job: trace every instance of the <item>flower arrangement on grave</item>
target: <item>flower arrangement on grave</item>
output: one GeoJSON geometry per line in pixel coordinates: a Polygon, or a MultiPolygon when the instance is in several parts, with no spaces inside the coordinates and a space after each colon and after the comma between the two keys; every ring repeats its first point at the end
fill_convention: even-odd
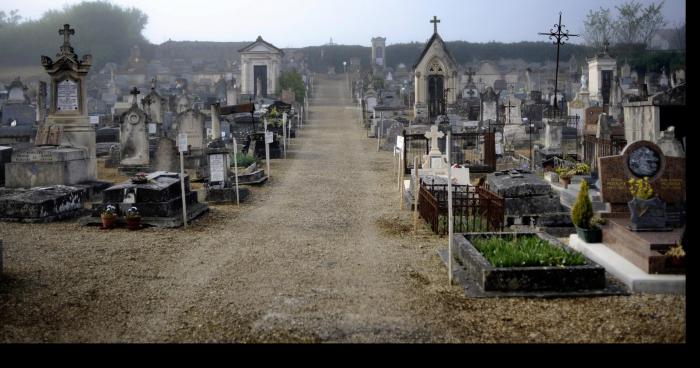
{"type": "Polygon", "coordinates": [[[555,171],[558,175],[560,180],[560,183],[563,184],[566,189],[571,182],[571,179],[576,172],[575,168],[573,169],[570,167],[561,166],[556,168],[555,171]]]}
{"type": "Polygon", "coordinates": [[[628,181],[628,188],[632,196],[641,200],[648,200],[654,198],[654,193],[653,189],[649,183],[647,176],[642,179],[635,179],[633,178],[628,181]]]}
{"type": "Polygon", "coordinates": [[[126,220],[127,228],[130,230],[136,230],[140,228],[141,226],[141,216],[139,211],[137,207],[133,206],[127,210],[126,220]]]}
{"type": "Polygon", "coordinates": [[[140,172],[131,177],[131,182],[135,184],[143,184],[147,182],[148,182],[147,174],[142,172],[140,172]]]}
{"type": "Polygon", "coordinates": [[[103,228],[107,229],[111,229],[116,221],[117,217],[117,210],[115,206],[111,205],[107,205],[101,212],[101,217],[103,228]]]}
{"type": "Polygon", "coordinates": [[[642,179],[631,178],[628,182],[628,188],[633,199],[627,203],[630,210],[632,224],[629,228],[634,231],[657,230],[666,228],[666,204],[655,194],[647,176],[642,179]]]}
{"type": "Polygon", "coordinates": [[[592,203],[588,195],[588,183],[583,181],[576,201],[572,209],[571,217],[572,221],[576,228],[578,236],[584,241],[588,243],[598,243],[602,241],[602,231],[597,225],[592,222],[594,215],[592,203]]]}
{"type": "Polygon", "coordinates": [[[685,265],[685,251],[680,243],[676,243],[676,245],[670,248],[665,254],[668,258],[669,263],[671,268],[683,268],[685,265]]]}

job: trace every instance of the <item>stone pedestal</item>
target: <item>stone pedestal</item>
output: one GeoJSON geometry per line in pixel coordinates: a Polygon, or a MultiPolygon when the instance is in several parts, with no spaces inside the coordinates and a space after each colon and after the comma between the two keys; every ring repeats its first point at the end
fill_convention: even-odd
{"type": "Polygon", "coordinates": [[[562,132],[564,126],[566,126],[566,120],[556,119],[545,119],[545,148],[551,150],[561,150],[562,132]]]}
{"type": "Polygon", "coordinates": [[[62,185],[70,185],[93,180],[88,169],[91,161],[85,148],[42,146],[17,151],[12,154],[12,162],[5,164],[6,188],[28,188],[41,186],[62,185]]]}

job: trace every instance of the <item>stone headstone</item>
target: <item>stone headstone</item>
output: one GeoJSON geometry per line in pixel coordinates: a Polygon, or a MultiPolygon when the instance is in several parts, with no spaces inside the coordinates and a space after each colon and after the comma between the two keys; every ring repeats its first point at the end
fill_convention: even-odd
{"type": "Polygon", "coordinates": [[[545,131],[545,150],[556,150],[561,149],[562,135],[562,131],[564,126],[566,126],[566,120],[550,119],[545,122],[546,126],[545,131]]]}
{"type": "Polygon", "coordinates": [[[681,206],[685,201],[686,182],[685,169],[685,157],[670,157],[665,155],[659,146],[649,141],[639,141],[627,145],[620,155],[615,156],[599,157],[599,172],[602,200],[610,203],[613,212],[628,213],[627,204],[632,198],[627,186],[628,180],[633,178],[638,179],[647,177],[656,195],[667,204],[673,206],[681,206]]]}
{"type": "Polygon", "coordinates": [[[178,172],[179,170],[179,162],[177,145],[175,140],[165,137],[159,139],[154,158],[153,168],[155,171],[178,172]]]}
{"type": "Polygon", "coordinates": [[[87,173],[76,176],[95,180],[97,175],[96,166],[96,149],[95,128],[89,123],[87,101],[87,87],[85,79],[92,65],[92,55],[83,55],[82,59],[78,57],[70,43],[70,36],[76,32],[66,23],[58,33],[63,36],[63,42],[56,61],[47,56],[41,56],[42,65],[51,79],[51,95],[49,113],[46,120],[46,126],[57,125],[62,126],[63,131],[60,138],[60,145],[86,149],[88,163],[85,169],[87,173]]]}
{"type": "Polygon", "coordinates": [[[205,125],[205,116],[201,112],[190,109],[177,115],[175,125],[176,123],[176,136],[181,133],[187,134],[188,143],[190,147],[190,150],[201,150],[205,148],[205,138],[206,134],[205,125]]]}
{"type": "Polygon", "coordinates": [[[685,157],[685,152],[681,143],[678,139],[675,138],[675,126],[671,126],[665,130],[661,132],[661,136],[657,142],[663,153],[668,157],[685,157]]]}
{"type": "Polygon", "coordinates": [[[146,113],[135,104],[133,104],[131,109],[121,116],[120,129],[120,152],[121,154],[120,163],[121,167],[144,168],[149,166],[149,151],[146,113]]]}

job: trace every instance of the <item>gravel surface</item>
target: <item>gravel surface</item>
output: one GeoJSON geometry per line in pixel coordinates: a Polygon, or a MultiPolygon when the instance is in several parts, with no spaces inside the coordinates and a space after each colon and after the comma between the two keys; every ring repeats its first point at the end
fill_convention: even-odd
{"type": "Polygon", "coordinates": [[[390,152],[376,152],[376,143],[359,127],[358,112],[346,96],[343,80],[321,80],[311,104],[311,124],[302,127],[286,159],[271,162],[271,181],[265,186],[252,189],[252,200],[239,206],[212,206],[210,212],[186,229],[100,230],[96,227],[81,227],[74,221],[45,224],[0,223],[0,235],[5,247],[5,277],[0,283],[0,342],[507,342],[673,342],[685,342],[685,296],[648,295],[545,300],[516,298],[500,299],[468,299],[459,286],[448,286],[447,273],[435,250],[446,247],[447,239],[432,235],[421,219],[418,235],[412,235],[411,214],[406,209],[400,212],[394,158],[390,152]]]}

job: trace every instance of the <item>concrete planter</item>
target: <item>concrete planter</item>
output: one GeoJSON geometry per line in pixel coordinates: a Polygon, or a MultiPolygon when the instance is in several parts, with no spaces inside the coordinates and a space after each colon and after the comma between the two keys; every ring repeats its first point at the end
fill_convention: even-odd
{"type": "MultiPolygon", "coordinates": [[[[474,246],[471,241],[478,237],[498,236],[503,237],[511,237],[514,233],[463,233],[454,235],[455,256],[462,265],[469,276],[478,284],[482,291],[567,291],[604,289],[606,286],[605,269],[589,259],[586,265],[558,267],[554,266],[534,267],[494,267],[474,246]]],[[[517,237],[526,236],[536,236],[547,241],[552,245],[568,249],[569,248],[550,235],[543,233],[524,233],[517,233],[517,237]]]]}
{"type": "Polygon", "coordinates": [[[602,231],[599,227],[594,227],[590,229],[585,229],[576,227],[577,234],[584,242],[589,243],[602,243],[602,231]]]}

